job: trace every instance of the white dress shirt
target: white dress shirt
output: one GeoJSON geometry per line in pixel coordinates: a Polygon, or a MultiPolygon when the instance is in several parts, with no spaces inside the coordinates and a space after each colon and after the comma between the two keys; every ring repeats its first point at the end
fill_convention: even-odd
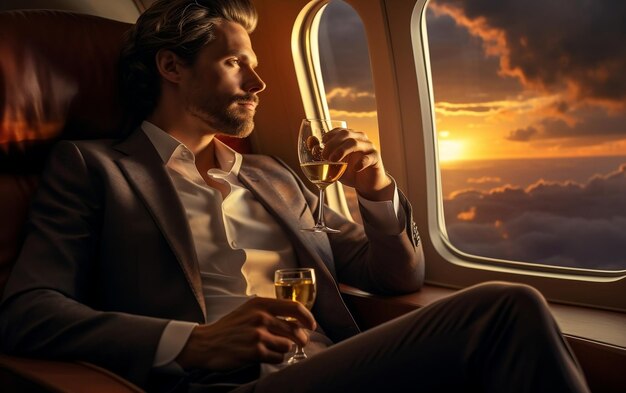
{"type": "MultiPolygon", "coordinates": [[[[243,157],[215,138],[214,145],[217,168],[210,169],[206,174],[217,184],[215,188],[208,186],[196,168],[194,154],[183,144],[153,124],[144,120],[142,127],[163,161],[184,208],[190,227],[200,270],[206,307],[207,323],[213,323],[254,296],[274,298],[273,276],[275,269],[297,267],[294,251],[284,231],[248,189],[239,182],[238,175],[243,157]]],[[[181,370],[174,361],[186,343],[192,330],[198,324],[184,321],[170,321],[162,334],[152,366],[175,372],[181,370]]],[[[403,217],[399,217],[399,201],[396,189],[393,201],[373,202],[359,197],[359,202],[367,211],[378,228],[389,233],[399,233],[402,229],[403,217]]],[[[317,332],[311,332],[307,352],[310,356],[332,343],[327,337],[317,332]]],[[[274,370],[266,365],[262,369],[263,373],[274,370]]]]}

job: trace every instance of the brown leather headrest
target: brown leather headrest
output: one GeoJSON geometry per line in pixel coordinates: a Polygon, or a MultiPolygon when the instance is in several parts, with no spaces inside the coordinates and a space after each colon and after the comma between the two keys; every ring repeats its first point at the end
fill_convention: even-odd
{"type": "MultiPolygon", "coordinates": [[[[38,10],[0,12],[0,171],[38,173],[47,156],[47,151],[54,142],[60,139],[87,139],[120,137],[129,131],[130,117],[124,112],[119,98],[117,65],[124,34],[130,28],[130,24],[93,16],[60,11],[38,10]]],[[[246,139],[219,137],[239,152],[250,152],[250,141],[246,139]]]]}
{"type": "Polygon", "coordinates": [[[4,167],[17,165],[25,169],[38,165],[36,151],[44,151],[53,142],[59,139],[86,139],[118,136],[125,131],[124,126],[126,121],[118,97],[117,65],[124,32],[129,28],[129,24],[92,16],[58,11],[31,10],[0,12],[0,162],[4,167]]]}

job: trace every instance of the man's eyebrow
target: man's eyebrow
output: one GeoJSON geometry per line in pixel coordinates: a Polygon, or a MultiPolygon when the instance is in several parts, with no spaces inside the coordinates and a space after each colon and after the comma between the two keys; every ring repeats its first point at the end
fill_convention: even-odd
{"type": "Polygon", "coordinates": [[[259,63],[257,57],[253,55],[254,56],[250,56],[247,52],[234,51],[233,53],[228,56],[232,56],[240,58],[244,60],[250,64],[254,67],[257,67],[259,63]]]}

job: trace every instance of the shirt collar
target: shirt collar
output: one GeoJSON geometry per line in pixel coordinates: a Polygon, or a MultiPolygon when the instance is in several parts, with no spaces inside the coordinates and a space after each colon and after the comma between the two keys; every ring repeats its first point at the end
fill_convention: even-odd
{"type": "Polygon", "coordinates": [[[235,176],[239,176],[239,171],[241,167],[242,161],[242,155],[237,152],[224,143],[218,139],[214,137],[214,146],[216,158],[219,164],[220,169],[235,176]]]}
{"type": "Polygon", "coordinates": [[[172,136],[164,131],[154,124],[144,120],[141,127],[144,132],[152,143],[163,162],[165,164],[169,161],[174,152],[182,143],[172,136]]]}
{"type": "MultiPolygon", "coordinates": [[[[188,150],[185,145],[169,134],[152,123],[144,120],[141,127],[144,132],[152,143],[157,151],[164,164],[167,164],[172,157],[179,146],[182,146],[188,150]]],[[[235,151],[218,139],[213,138],[216,159],[220,169],[225,172],[238,176],[242,161],[242,155],[235,151]]]]}

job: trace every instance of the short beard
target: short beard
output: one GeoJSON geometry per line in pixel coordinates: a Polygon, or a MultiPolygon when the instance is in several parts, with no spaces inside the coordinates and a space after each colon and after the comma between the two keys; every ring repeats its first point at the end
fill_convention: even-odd
{"type": "Polygon", "coordinates": [[[209,102],[205,102],[202,106],[194,105],[190,108],[192,114],[201,119],[214,130],[221,134],[238,138],[244,138],[250,135],[254,128],[254,115],[242,116],[235,108],[231,108],[233,103],[251,101],[258,103],[258,97],[250,94],[240,96],[236,96],[231,98],[225,107],[218,108],[217,103],[213,101],[209,102]]]}
{"type": "Polygon", "coordinates": [[[253,116],[246,118],[240,116],[231,109],[227,109],[213,117],[220,125],[219,131],[223,134],[238,138],[245,138],[251,134],[254,128],[254,123],[253,116]]]}

